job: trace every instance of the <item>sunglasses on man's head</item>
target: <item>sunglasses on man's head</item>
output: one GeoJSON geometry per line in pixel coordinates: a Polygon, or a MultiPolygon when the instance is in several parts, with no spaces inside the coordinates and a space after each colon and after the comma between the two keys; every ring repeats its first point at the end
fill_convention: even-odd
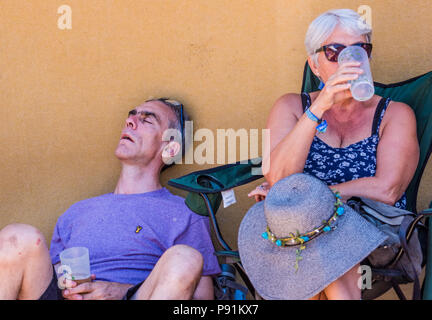
{"type": "Polygon", "coordinates": [[[157,100],[162,102],[167,105],[174,108],[174,109],[179,108],[180,116],[181,134],[183,138],[184,131],[184,127],[183,110],[183,104],[175,100],[170,99],[160,98],[161,99],[157,99],[157,100]]]}
{"type": "MultiPolygon", "coordinates": [[[[336,44],[333,44],[325,45],[315,51],[315,53],[319,53],[319,52],[323,51],[328,61],[333,62],[338,62],[338,57],[342,50],[346,48],[346,46],[345,45],[334,43],[336,44]]],[[[372,49],[372,44],[370,43],[354,43],[356,44],[352,44],[352,46],[357,46],[361,47],[366,51],[369,58],[370,58],[372,49]]]]}

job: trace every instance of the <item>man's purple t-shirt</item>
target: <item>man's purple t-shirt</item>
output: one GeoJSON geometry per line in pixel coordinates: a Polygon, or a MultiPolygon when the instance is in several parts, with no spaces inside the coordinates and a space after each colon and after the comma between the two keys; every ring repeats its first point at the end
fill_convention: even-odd
{"type": "Polygon", "coordinates": [[[78,202],[70,207],[57,221],[50,247],[50,253],[53,264],[57,264],[59,260],[59,253],[66,248],[77,246],[83,246],[88,248],[90,253],[91,273],[95,274],[97,280],[133,284],[138,284],[146,279],[163,253],[172,246],[178,244],[183,244],[191,246],[201,252],[204,260],[203,275],[211,275],[219,273],[220,269],[210,237],[208,218],[193,213],[185,204],[183,198],[171,194],[165,187],[158,190],[141,194],[108,194],[78,202]]]}

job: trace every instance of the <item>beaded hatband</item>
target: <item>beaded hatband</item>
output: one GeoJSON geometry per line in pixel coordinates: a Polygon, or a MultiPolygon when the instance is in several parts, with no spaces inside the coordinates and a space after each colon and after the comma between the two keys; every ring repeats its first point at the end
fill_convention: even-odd
{"type": "Polygon", "coordinates": [[[345,210],[343,206],[339,192],[335,191],[334,193],[336,198],[336,201],[334,207],[334,211],[331,217],[327,221],[323,221],[322,225],[318,227],[311,231],[307,232],[301,235],[298,230],[295,234],[291,232],[288,237],[281,238],[277,238],[272,232],[267,225],[266,230],[263,234],[262,232],[262,237],[269,240],[275,244],[280,247],[299,246],[300,244],[300,248],[296,252],[296,261],[295,268],[297,272],[298,266],[298,262],[302,259],[301,255],[301,251],[306,248],[306,243],[313,239],[322,234],[330,231],[336,229],[335,223],[338,218],[339,217],[344,214],[345,210]]]}

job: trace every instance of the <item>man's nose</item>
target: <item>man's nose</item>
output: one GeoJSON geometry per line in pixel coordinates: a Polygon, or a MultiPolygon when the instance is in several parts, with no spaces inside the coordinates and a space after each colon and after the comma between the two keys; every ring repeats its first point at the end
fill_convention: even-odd
{"type": "Polygon", "coordinates": [[[133,115],[129,116],[126,120],[126,127],[128,127],[134,130],[135,130],[137,126],[137,122],[136,115],[133,115]]]}

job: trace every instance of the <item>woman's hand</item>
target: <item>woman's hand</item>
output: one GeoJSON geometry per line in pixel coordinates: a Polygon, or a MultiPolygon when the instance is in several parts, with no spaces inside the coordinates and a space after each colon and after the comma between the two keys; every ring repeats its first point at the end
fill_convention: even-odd
{"type": "Polygon", "coordinates": [[[263,183],[255,188],[255,189],[248,194],[248,197],[254,197],[256,202],[259,202],[265,199],[270,189],[270,186],[268,182],[265,182],[263,183]]]}
{"type": "Polygon", "coordinates": [[[353,96],[348,90],[351,85],[349,81],[357,79],[359,74],[363,73],[363,69],[359,68],[360,64],[359,62],[348,62],[339,66],[336,72],[331,76],[330,76],[325,85],[311,106],[311,111],[318,116],[316,117],[322,118],[322,115],[333,106],[353,96]]]}

